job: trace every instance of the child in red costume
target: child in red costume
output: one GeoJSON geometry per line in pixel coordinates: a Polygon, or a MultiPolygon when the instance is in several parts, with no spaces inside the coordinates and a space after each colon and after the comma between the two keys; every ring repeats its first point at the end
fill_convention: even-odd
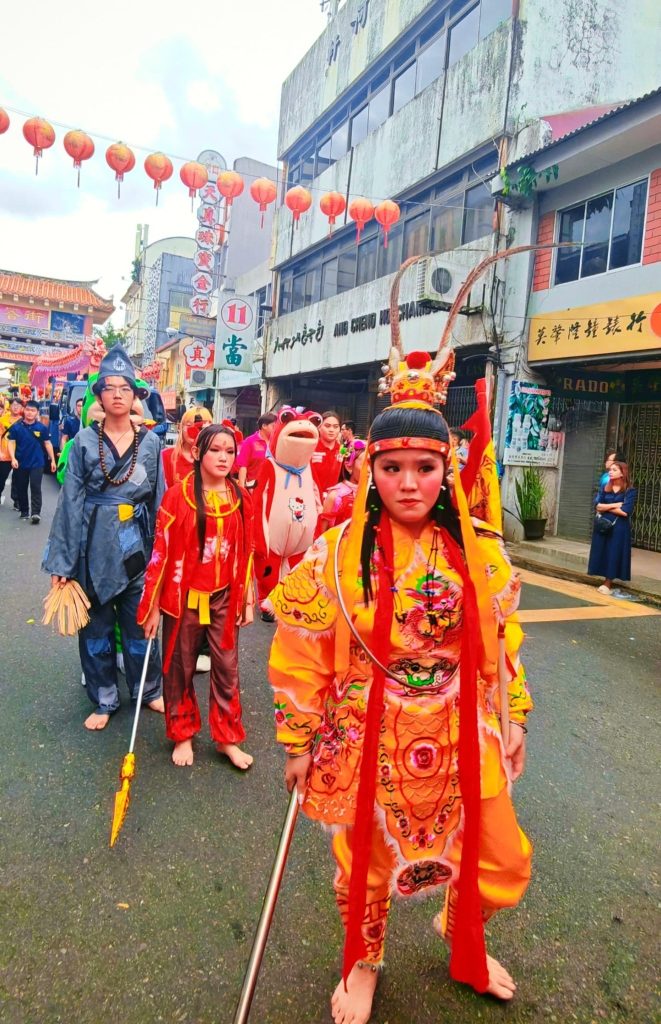
{"type": "Polygon", "coordinates": [[[250,497],[228,479],[236,456],[236,441],[231,429],[211,424],[202,430],[193,449],[194,469],[185,479],[167,490],[157,516],[154,547],[137,616],[148,638],[156,635],[163,611],[164,685],[166,732],[175,743],[172,759],[178,767],[193,764],[192,738],[202,728],[193,683],[196,661],[205,633],[211,650],[210,699],[209,715],[211,735],[219,751],[227,756],[236,767],[246,770],[254,759],[239,748],[246,735],[241,720],[237,651],[237,627],[252,622],[252,587],[245,585],[251,570],[252,521],[250,497]]]}

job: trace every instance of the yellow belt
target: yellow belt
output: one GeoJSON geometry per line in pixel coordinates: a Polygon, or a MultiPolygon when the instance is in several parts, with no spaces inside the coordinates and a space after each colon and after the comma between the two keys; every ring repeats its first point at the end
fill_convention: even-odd
{"type": "Polygon", "coordinates": [[[187,605],[190,610],[198,610],[199,620],[200,625],[210,625],[210,594],[205,592],[201,592],[191,588],[188,593],[188,601],[187,605]]]}

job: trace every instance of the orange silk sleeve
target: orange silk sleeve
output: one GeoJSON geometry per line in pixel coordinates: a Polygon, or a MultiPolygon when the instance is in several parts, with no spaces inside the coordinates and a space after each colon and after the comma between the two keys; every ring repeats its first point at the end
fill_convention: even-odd
{"type": "Polygon", "coordinates": [[[288,753],[306,753],[311,749],[322,720],[326,698],[334,678],[334,638],[337,615],[337,602],[326,576],[329,554],[326,538],[319,538],[302,561],[271,593],[270,601],[278,623],[269,659],[269,678],[274,691],[274,704],[277,741],[285,745],[288,753]]]}

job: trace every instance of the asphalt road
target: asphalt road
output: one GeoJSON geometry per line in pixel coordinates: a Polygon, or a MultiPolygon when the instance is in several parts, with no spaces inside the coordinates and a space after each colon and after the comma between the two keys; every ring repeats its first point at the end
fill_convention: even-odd
{"type": "MultiPolygon", "coordinates": [[[[0,1021],[10,1024],[156,1024],[230,1024],[286,805],[280,754],[274,742],[265,666],[272,627],[260,622],[242,634],[241,658],[245,722],[255,766],[246,776],[230,768],[203,738],[192,770],[174,769],[160,716],[145,712],[139,732],[133,799],[118,845],[108,849],[108,832],[117,774],[131,734],[128,700],[103,733],[90,734],[81,725],[90,708],[80,678],[75,641],[56,637],[38,623],[49,580],[38,569],[54,504],[55,485],[47,479],[44,521],[37,527],[19,522],[8,501],[0,510],[0,559],[4,591],[0,611],[0,1021]]],[[[519,818],[535,845],[534,879],[520,908],[500,915],[489,927],[489,945],[520,983],[515,1003],[505,1008],[449,981],[445,952],[431,930],[435,901],[398,902],[392,910],[387,959],[373,1015],[374,1024],[466,1024],[476,1022],[651,1022],[661,1019],[655,990],[657,942],[658,702],[661,618],[578,586],[527,575],[522,608],[527,609],[525,660],[537,705],[530,729],[528,771],[515,789],[519,818]]],[[[337,980],[341,931],[331,891],[332,865],[326,838],[316,826],[299,822],[253,1009],[252,1024],[319,1024],[330,1021],[327,999],[337,980]]]]}

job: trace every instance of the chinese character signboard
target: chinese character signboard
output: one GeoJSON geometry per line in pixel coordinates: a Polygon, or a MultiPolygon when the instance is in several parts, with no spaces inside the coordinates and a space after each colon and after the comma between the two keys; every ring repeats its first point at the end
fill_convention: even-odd
{"type": "Polygon", "coordinates": [[[221,304],[218,312],[215,367],[219,369],[249,372],[252,367],[252,355],[256,317],[255,300],[251,297],[233,295],[221,304]]]}
{"type": "Polygon", "coordinates": [[[558,464],[559,452],[562,446],[562,434],[549,428],[549,409],[551,390],[538,384],[519,381],[512,381],[503,461],[505,465],[518,465],[554,467],[558,464]]]}
{"type": "Polygon", "coordinates": [[[213,370],[214,366],[214,344],[201,339],[193,338],[186,338],[180,342],[180,353],[184,357],[185,365],[185,378],[188,382],[190,378],[191,370],[195,369],[200,370],[213,370]]]}
{"type": "Polygon", "coordinates": [[[563,310],[531,317],[528,347],[528,359],[529,363],[589,357],[595,355],[624,354],[661,349],[661,292],[636,297],[614,300],[596,305],[563,310]]]}
{"type": "Polygon", "coordinates": [[[216,262],[214,251],[219,242],[219,238],[222,196],[219,191],[215,180],[220,172],[226,169],[225,159],[218,153],[208,149],[199,155],[198,161],[206,167],[209,174],[209,181],[198,193],[201,202],[197,212],[198,227],[195,233],[197,248],[194,258],[196,270],[191,281],[195,293],[189,303],[191,311],[197,316],[205,317],[210,316],[212,307],[211,296],[214,286],[213,275],[216,262]]]}
{"type": "Polygon", "coordinates": [[[0,324],[19,327],[36,328],[40,328],[47,331],[49,327],[49,312],[45,310],[34,309],[29,307],[12,306],[4,304],[0,306],[0,324]]]}

